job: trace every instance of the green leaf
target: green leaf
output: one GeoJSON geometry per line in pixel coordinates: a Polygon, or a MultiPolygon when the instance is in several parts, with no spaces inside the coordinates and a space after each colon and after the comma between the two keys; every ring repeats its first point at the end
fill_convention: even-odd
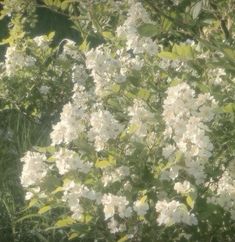
{"type": "Polygon", "coordinates": [[[116,164],[116,161],[113,156],[110,155],[108,159],[101,160],[97,160],[95,165],[97,168],[101,168],[101,169],[105,168],[109,166],[112,166],[116,164]]]}
{"type": "Polygon", "coordinates": [[[158,26],[153,24],[146,23],[141,25],[137,28],[138,33],[142,36],[145,37],[152,37],[156,35],[159,31],[159,30],[158,26]]]}
{"type": "Polygon", "coordinates": [[[186,199],[186,201],[189,207],[192,208],[194,207],[195,202],[192,197],[193,196],[188,195],[186,199]]]}
{"type": "Polygon", "coordinates": [[[131,124],[131,126],[130,124],[127,130],[128,135],[129,134],[133,134],[134,133],[138,130],[139,126],[135,124],[131,124]]]}
{"type": "Polygon", "coordinates": [[[183,44],[179,45],[175,44],[172,49],[172,52],[182,59],[193,59],[194,57],[194,55],[192,47],[189,45],[183,44]]]}
{"type": "Polygon", "coordinates": [[[52,193],[53,194],[57,194],[55,193],[62,192],[64,190],[63,187],[57,187],[52,193]]]}
{"type": "Polygon", "coordinates": [[[161,58],[163,58],[171,60],[176,60],[178,58],[177,54],[171,52],[163,51],[162,51],[157,55],[161,58]]]}
{"type": "Polygon", "coordinates": [[[163,16],[162,27],[163,31],[167,31],[171,28],[172,24],[172,23],[173,22],[168,19],[164,17],[163,16]]]}
{"type": "Polygon", "coordinates": [[[223,106],[222,110],[223,108],[223,112],[227,113],[231,113],[235,112],[235,103],[230,103],[226,104],[225,106],[223,106]]]}
{"type": "Polygon", "coordinates": [[[66,217],[66,218],[59,220],[55,223],[55,225],[57,228],[60,227],[65,227],[73,224],[77,222],[76,221],[70,217],[66,217]]]}
{"type": "Polygon", "coordinates": [[[80,46],[79,45],[79,50],[84,51],[85,52],[89,50],[89,43],[88,43],[86,38],[80,46]]]}
{"type": "Polygon", "coordinates": [[[120,85],[116,84],[112,85],[112,90],[114,93],[118,93],[120,90],[120,85]]]}
{"type": "Polygon", "coordinates": [[[114,39],[114,36],[111,32],[105,31],[103,32],[102,33],[103,37],[110,40],[114,39]]]}
{"type": "Polygon", "coordinates": [[[39,214],[43,214],[47,212],[53,208],[50,206],[45,206],[41,208],[40,208],[38,212],[39,214]]]}
{"type": "Polygon", "coordinates": [[[38,200],[36,198],[32,198],[34,199],[31,199],[30,204],[29,202],[28,208],[30,208],[37,204],[38,200]]]}
{"type": "Polygon", "coordinates": [[[195,19],[198,17],[202,9],[203,3],[203,1],[199,1],[195,4],[194,5],[191,10],[192,18],[195,19]]]}
{"type": "Polygon", "coordinates": [[[146,195],[144,196],[140,199],[141,204],[142,203],[145,203],[147,199],[147,195],[146,195]]]}
{"type": "Polygon", "coordinates": [[[71,240],[78,237],[80,235],[77,233],[72,233],[68,238],[68,240],[71,240]]]}
{"type": "Polygon", "coordinates": [[[54,154],[56,150],[55,146],[39,147],[41,146],[35,146],[33,147],[34,149],[35,150],[42,153],[49,153],[54,154]]]}
{"type": "Polygon", "coordinates": [[[128,236],[126,235],[124,236],[120,239],[116,242],[124,242],[128,240],[128,236]]]}
{"type": "Polygon", "coordinates": [[[140,89],[138,92],[137,96],[146,101],[146,99],[147,101],[150,95],[150,93],[147,89],[141,88],[140,89]]]}
{"type": "Polygon", "coordinates": [[[231,61],[235,61],[235,51],[234,50],[229,48],[225,48],[223,51],[226,57],[228,57],[231,61]]]}

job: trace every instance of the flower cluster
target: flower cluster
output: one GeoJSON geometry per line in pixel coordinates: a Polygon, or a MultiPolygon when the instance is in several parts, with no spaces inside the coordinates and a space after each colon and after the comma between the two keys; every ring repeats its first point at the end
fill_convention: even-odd
{"type": "Polygon", "coordinates": [[[144,8],[141,3],[137,2],[132,4],[128,12],[128,17],[122,26],[118,27],[116,32],[119,37],[124,39],[128,41],[126,42],[127,50],[133,50],[134,55],[135,54],[146,53],[151,56],[156,54],[158,50],[156,42],[154,42],[151,38],[147,37],[141,37],[138,33],[138,27],[142,25],[140,24],[147,23],[152,23],[152,22],[147,12],[144,8]]]}
{"type": "Polygon", "coordinates": [[[58,152],[54,153],[54,156],[57,168],[58,168],[59,174],[63,175],[68,172],[73,170],[84,173],[88,173],[92,165],[92,163],[88,162],[83,162],[77,153],[73,151],[66,149],[60,149],[58,152]]]}
{"type": "Polygon", "coordinates": [[[198,222],[197,219],[194,214],[188,212],[187,207],[183,204],[178,202],[178,201],[173,200],[170,202],[168,202],[165,200],[161,201],[158,201],[155,207],[157,212],[160,213],[160,214],[157,220],[159,224],[159,225],[163,225],[170,226],[174,224],[180,223],[184,223],[188,225],[197,225],[198,222]]]}
{"type": "Polygon", "coordinates": [[[164,109],[163,114],[163,118],[166,124],[165,137],[174,141],[174,145],[167,145],[163,150],[163,154],[166,158],[172,155],[177,147],[179,151],[184,154],[185,166],[180,168],[184,169],[189,174],[194,177],[198,184],[203,182],[205,178],[204,167],[205,164],[211,156],[213,147],[208,135],[209,129],[205,124],[213,119],[216,102],[212,96],[207,93],[198,95],[198,97],[195,97],[195,92],[191,89],[189,85],[185,83],[182,83],[167,89],[167,97],[164,102],[163,107],[164,109]]]}
{"type": "Polygon", "coordinates": [[[44,162],[46,160],[46,156],[37,152],[32,152],[28,151],[25,155],[25,156],[21,158],[21,161],[24,163],[21,178],[21,183],[24,187],[28,187],[32,185],[36,185],[45,177],[47,173],[48,167],[44,162]]]}

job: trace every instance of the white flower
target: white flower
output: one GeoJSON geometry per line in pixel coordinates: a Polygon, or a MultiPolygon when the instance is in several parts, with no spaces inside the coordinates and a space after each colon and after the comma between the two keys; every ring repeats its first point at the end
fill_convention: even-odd
{"type": "Polygon", "coordinates": [[[50,89],[51,88],[45,85],[43,85],[39,88],[39,92],[44,95],[47,95],[50,89]]]}
{"type": "Polygon", "coordinates": [[[88,135],[89,135],[90,140],[95,142],[95,147],[96,151],[100,151],[104,149],[107,143],[110,139],[115,139],[121,131],[123,128],[121,124],[116,120],[114,118],[110,112],[106,110],[101,110],[101,109],[96,112],[92,113],[90,118],[91,128],[88,135]]]}
{"type": "Polygon", "coordinates": [[[92,100],[92,97],[90,93],[86,91],[84,87],[75,85],[74,88],[73,102],[72,103],[70,102],[63,107],[63,111],[60,115],[60,120],[57,124],[53,126],[53,130],[50,135],[52,141],[52,145],[63,143],[69,144],[72,141],[77,139],[81,133],[85,132],[87,128],[87,124],[89,119],[89,115],[87,111],[88,108],[87,103],[90,100],[92,100]]]}
{"type": "Polygon", "coordinates": [[[84,209],[81,204],[80,201],[81,198],[85,198],[91,201],[93,201],[99,204],[101,199],[101,194],[98,192],[96,192],[83,185],[79,185],[74,182],[75,181],[70,181],[63,187],[64,193],[62,199],[63,201],[67,202],[68,205],[72,213],[72,218],[79,220],[81,219],[84,212],[84,209]]]}
{"type": "Polygon", "coordinates": [[[158,201],[155,206],[156,210],[159,215],[157,219],[157,222],[161,225],[171,226],[175,224],[182,223],[184,223],[188,225],[197,225],[197,219],[194,214],[190,214],[187,209],[185,205],[174,200],[170,201],[172,202],[168,202],[165,200],[161,201],[158,201]]]}
{"type": "MultiPolygon", "coordinates": [[[[171,138],[175,144],[175,148],[180,150],[184,155],[186,168],[181,167],[196,179],[195,180],[198,184],[202,183],[205,178],[204,168],[203,167],[212,154],[213,146],[207,134],[209,129],[205,124],[213,119],[215,112],[215,108],[217,104],[214,99],[210,94],[200,94],[195,98],[195,93],[187,83],[181,83],[167,89],[167,97],[164,101],[164,105],[163,118],[167,127],[164,134],[167,138],[171,138]]],[[[173,153],[173,147],[169,145],[162,149],[164,157],[167,158],[173,153]]]]}
{"type": "Polygon", "coordinates": [[[63,175],[68,172],[73,170],[77,170],[80,172],[85,173],[85,174],[89,172],[92,165],[92,163],[88,162],[84,162],[79,156],[76,152],[66,149],[60,149],[60,150],[53,155],[53,156],[56,160],[56,165],[58,169],[60,174],[63,175]]]}
{"type": "Polygon", "coordinates": [[[184,195],[190,192],[192,189],[190,182],[189,182],[185,180],[183,183],[177,182],[176,182],[174,186],[174,190],[178,191],[176,192],[179,193],[180,193],[184,195]]]}
{"type": "Polygon", "coordinates": [[[5,62],[6,72],[7,76],[11,76],[15,74],[17,70],[20,70],[25,67],[29,67],[34,65],[36,61],[35,58],[32,57],[27,55],[21,50],[17,48],[17,47],[13,45],[14,46],[9,46],[7,49],[5,57],[5,62]]]}
{"type": "Polygon", "coordinates": [[[45,48],[49,46],[50,41],[46,39],[46,36],[42,36],[44,35],[40,36],[37,36],[33,38],[34,42],[36,43],[38,47],[43,48],[45,48]]]}
{"type": "Polygon", "coordinates": [[[164,157],[164,158],[168,159],[170,156],[175,150],[175,146],[170,144],[169,144],[163,148],[162,153],[164,157]]]}
{"type": "Polygon", "coordinates": [[[110,194],[104,194],[101,201],[104,207],[105,220],[106,220],[113,217],[116,212],[118,213],[118,214],[121,218],[130,217],[132,213],[132,211],[131,207],[128,207],[129,202],[127,201],[126,197],[122,196],[116,196],[112,194],[108,193],[110,194]]]}
{"type": "Polygon", "coordinates": [[[28,187],[32,185],[34,185],[40,183],[42,179],[46,176],[48,168],[48,167],[44,161],[46,160],[46,156],[43,154],[38,153],[36,152],[32,152],[28,151],[25,155],[25,156],[21,158],[21,162],[23,162],[23,168],[21,178],[21,183],[24,187],[28,187]]]}
{"type": "Polygon", "coordinates": [[[127,131],[128,132],[133,134],[132,137],[134,140],[138,140],[140,141],[147,136],[150,125],[153,124],[154,120],[154,114],[146,109],[145,104],[143,101],[135,99],[134,102],[133,106],[129,107],[128,110],[128,116],[130,116],[129,127],[127,131]]]}

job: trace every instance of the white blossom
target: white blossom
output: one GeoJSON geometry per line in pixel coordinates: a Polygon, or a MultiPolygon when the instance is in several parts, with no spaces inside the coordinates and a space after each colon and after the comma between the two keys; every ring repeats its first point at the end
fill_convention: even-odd
{"type": "Polygon", "coordinates": [[[58,152],[56,152],[53,156],[55,159],[56,165],[59,171],[59,174],[63,175],[68,172],[74,170],[76,170],[85,174],[89,172],[92,165],[92,163],[88,162],[84,162],[79,156],[76,152],[66,149],[61,148],[58,152]]]}
{"type": "Polygon", "coordinates": [[[109,111],[101,109],[97,111],[92,113],[90,119],[91,128],[89,131],[89,137],[91,141],[94,141],[94,143],[96,151],[100,151],[104,149],[107,143],[110,139],[115,139],[121,131],[123,128],[121,124],[117,121],[109,111]]]}
{"type": "Polygon", "coordinates": [[[127,201],[126,197],[122,196],[118,196],[108,193],[110,194],[104,194],[101,201],[104,207],[103,211],[104,211],[105,216],[105,220],[106,220],[113,217],[116,211],[120,218],[127,218],[131,216],[132,212],[132,210],[130,206],[127,205],[129,205],[129,201],[127,201]]]}
{"type": "Polygon", "coordinates": [[[158,201],[156,204],[155,209],[156,207],[156,212],[160,214],[159,215],[157,219],[158,224],[161,225],[171,226],[175,224],[183,223],[189,225],[197,225],[198,221],[194,214],[190,213],[189,212],[184,204],[179,202],[175,200],[170,201],[172,202],[168,202],[165,200],[161,201],[158,201]]]}
{"type": "Polygon", "coordinates": [[[46,156],[37,152],[33,152],[27,151],[29,152],[26,152],[25,156],[21,158],[21,162],[23,162],[23,168],[21,176],[21,184],[24,186],[22,187],[27,187],[40,183],[47,173],[48,167],[45,162],[46,160],[46,156]]]}

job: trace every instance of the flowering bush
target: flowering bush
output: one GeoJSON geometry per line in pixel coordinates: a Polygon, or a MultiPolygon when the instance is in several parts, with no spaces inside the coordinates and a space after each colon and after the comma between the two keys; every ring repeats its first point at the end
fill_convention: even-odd
{"type": "MultiPolygon", "coordinates": [[[[81,47],[70,41],[63,47],[67,57],[62,54],[62,61],[72,66],[71,80],[74,84],[71,100],[63,107],[59,122],[53,124],[51,134],[51,145],[47,147],[35,147],[22,158],[23,168],[20,182],[27,191],[25,199],[30,200],[29,206],[41,216],[54,217],[46,231],[57,229],[70,240],[78,238],[86,240],[93,239],[97,241],[192,241],[233,241],[234,237],[235,202],[234,165],[234,135],[235,87],[234,68],[231,64],[235,55],[231,46],[225,44],[220,49],[212,48],[206,40],[196,39],[165,45],[157,35],[159,30],[156,22],[142,4],[136,1],[122,3],[122,10],[126,15],[125,21],[120,17],[120,25],[112,32],[105,32],[106,40],[103,44],[89,49],[85,41],[81,47]]],[[[11,76],[19,68],[23,66],[35,68],[35,59],[17,51],[15,46],[8,49],[5,67],[7,75],[11,76]]],[[[33,39],[42,52],[46,44],[42,37],[33,39]]],[[[38,90],[43,95],[52,88],[43,84],[38,90]]],[[[59,69],[62,75],[65,69],[59,69]]]]}

